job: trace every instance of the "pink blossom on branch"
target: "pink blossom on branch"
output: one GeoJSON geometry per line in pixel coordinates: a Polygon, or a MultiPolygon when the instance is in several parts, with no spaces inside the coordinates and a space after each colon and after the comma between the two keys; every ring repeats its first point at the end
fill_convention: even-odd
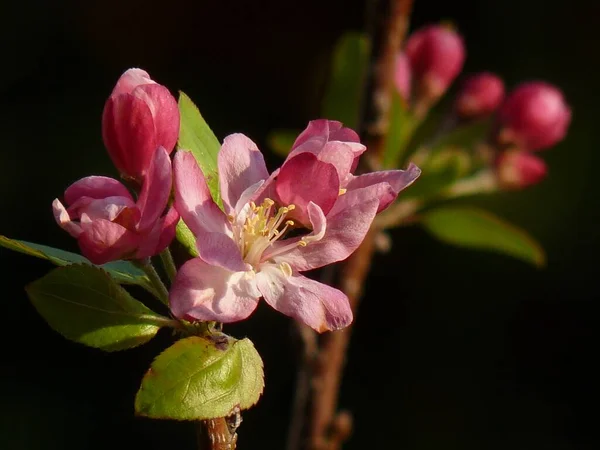
{"type": "Polygon", "coordinates": [[[115,166],[124,177],[131,178],[141,182],[145,175],[155,150],[161,146],[171,153],[177,141],[180,124],[180,115],[176,101],[167,88],[153,81],[145,71],[133,68],[126,71],[119,79],[104,107],[102,122],[102,130],[104,143],[115,166]]]}
{"type": "Polygon", "coordinates": [[[225,212],[221,211],[212,199],[204,178],[193,156],[189,152],[179,151],[174,158],[176,208],[196,237],[199,256],[185,263],[179,271],[170,293],[171,311],[178,317],[193,320],[238,321],[247,317],[255,310],[260,296],[276,310],[303,322],[319,332],[343,328],[352,322],[352,314],[347,297],[341,291],[305,277],[300,273],[345,259],[361,244],[382,201],[387,202],[418,176],[419,170],[413,166],[409,172],[399,171],[377,180],[365,179],[341,193],[339,186],[341,175],[347,185],[356,178],[350,175],[354,154],[344,153],[344,162],[319,160],[313,139],[326,144],[334,138],[344,140],[345,150],[360,152],[364,151],[355,133],[336,122],[316,121],[297,139],[295,148],[307,143],[310,150],[292,153],[282,168],[269,176],[262,154],[251,140],[240,134],[229,135],[225,140],[218,155],[219,182],[225,212]],[[308,191],[304,185],[300,187],[300,205],[285,203],[277,196],[278,191],[292,189],[285,167],[292,162],[297,170],[323,179],[312,178],[316,202],[308,200],[308,191]],[[304,233],[291,237],[285,236],[288,230],[297,226],[291,218],[297,209],[302,209],[301,217],[306,220],[304,233]],[[285,188],[277,189],[282,175],[285,188]],[[331,188],[337,197],[331,199],[331,188]],[[331,181],[333,188],[324,186],[331,181]]]}
{"type": "Polygon", "coordinates": [[[174,237],[179,215],[174,208],[170,208],[166,215],[162,215],[170,197],[172,181],[171,161],[166,150],[161,147],[155,151],[137,202],[133,198],[125,186],[115,179],[101,176],[90,176],[76,182],[66,189],[64,196],[66,207],[56,198],[52,204],[55,218],[58,224],[78,240],[82,254],[95,264],[101,264],[120,259],[142,259],[159,253],[167,247],[174,237]]]}
{"type": "Polygon", "coordinates": [[[521,84],[509,95],[499,111],[498,124],[500,129],[499,138],[502,144],[514,144],[524,150],[541,150],[553,146],[564,138],[571,120],[571,111],[565,100],[561,91],[554,86],[544,82],[534,81],[521,84]]]}

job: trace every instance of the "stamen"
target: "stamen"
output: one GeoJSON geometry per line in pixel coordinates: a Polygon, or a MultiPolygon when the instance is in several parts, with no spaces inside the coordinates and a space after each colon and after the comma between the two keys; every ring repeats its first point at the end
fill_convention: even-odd
{"type": "Polygon", "coordinates": [[[282,262],[281,264],[280,262],[279,269],[288,277],[289,277],[293,274],[292,269],[288,262],[282,262]]]}
{"type": "Polygon", "coordinates": [[[340,188],[339,191],[339,196],[340,196],[346,193],[347,191],[348,190],[344,188],[340,188]]]}

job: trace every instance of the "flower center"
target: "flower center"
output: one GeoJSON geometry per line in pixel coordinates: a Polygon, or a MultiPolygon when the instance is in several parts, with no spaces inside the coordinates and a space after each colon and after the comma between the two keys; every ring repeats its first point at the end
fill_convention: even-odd
{"type": "Polygon", "coordinates": [[[234,227],[234,233],[244,261],[255,267],[260,263],[263,252],[284,235],[288,228],[294,225],[294,221],[290,220],[285,220],[287,214],[295,209],[295,205],[291,204],[285,207],[278,208],[276,212],[273,211],[275,202],[267,197],[258,207],[254,202],[250,202],[246,207],[246,216],[243,222],[234,227]]]}

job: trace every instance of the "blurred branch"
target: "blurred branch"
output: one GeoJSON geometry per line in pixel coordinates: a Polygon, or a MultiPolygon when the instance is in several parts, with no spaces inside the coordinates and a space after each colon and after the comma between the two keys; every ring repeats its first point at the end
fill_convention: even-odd
{"type": "MultiPolygon", "coordinates": [[[[369,3],[369,29],[373,48],[364,99],[368,99],[365,105],[362,120],[364,141],[369,149],[370,159],[375,167],[380,165],[389,124],[389,114],[394,84],[394,75],[395,59],[408,28],[410,14],[413,0],[375,0],[369,3]]],[[[351,331],[350,327],[344,330],[330,333],[323,336],[323,340],[314,364],[312,382],[312,402],[309,450],[335,450],[340,448],[351,432],[351,415],[347,412],[336,412],[340,387],[351,331]]],[[[348,297],[355,316],[364,285],[375,250],[375,239],[377,231],[372,229],[367,235],[361,245],[348,259],[341,272],[339,287],[348,297]]]]}

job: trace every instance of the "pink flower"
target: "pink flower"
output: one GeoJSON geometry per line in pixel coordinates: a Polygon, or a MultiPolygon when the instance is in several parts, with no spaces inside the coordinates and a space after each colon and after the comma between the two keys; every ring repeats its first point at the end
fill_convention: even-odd
{"type": "Polygon", "coordinates": [[[410,102],[412,77],[410,63],[405,53],[401,52],[397,55],[396,59],[394,75],[394,83],[396,88],[404,102],[410,102]]]}
{"type": "Polygon", "coordinates": [[[176,101],[167,88],[153,81],[146,72],[140,69],[129,69],[120,78],[105,105],[102,120],[102,132],[105,145],[114,164],[122,175],[142,182],[155,150],[161,146],[171,153],[177,141],[180,124],[180,117],[176,101]]]}
{"type": "Polygon", "coordinates": [[[496,162],[496,168],[500,185],[505,189],[521,189],[539,183],[547,174],[547,167],[544,161],[540,158],[527,152],[510,150],[502,153],[498,158],[496,162]]]}
{"type": "MultiPolygon", "coordinates": [[[[201,171],[190,153],[182,151],[176,153],[174,163],[176,194],[176,208],[197,239],[198,257],[187,262],[180,269],[170,293],[170,305],[175,316],[192,320],[231,322],[242,320],[253,312],[261,297],[276,310],[303,322],[319,332],[343,328],[352,322],[352,314],[347,297],[340,291],[303,276],[300,272],[317,268],[347,258],[361,243],[380,205],[382,197],[392,195],[393,188],[386,182],[375,184],[364,183],[339,196],[337,169],[330,162],[328,176],[335,184],[338,198],[325,211],[317,203],[310,201],[304,205],[310,228],[294,237],[286,237],[286,232],[296,224],[289,218],[296,209],[295,205],[277,203],[267,196],[275,192],[275,185],[284,169],[269,176],[262,155],[254,143],[244,135],[234,134],[225,139],[218,156],[219,181],[224,207],[224,213],[213,201],[201,171]]],[[[355,133],[340,127],[331,134],[341,139],[356,139],[355,133]]],[[[312,163],[317,159],[311,152],[298,155],[312,163]]],[[[316,195],[320,195],[322,188],[315,178],[316,195]]],[[[312,138],[304,132],[296,143],[312,138]]]]}
{"type": "Polygon", "coordinates": [[[553,146],[565,137],[571,118],[571,111],[565,100],[561,91],[548,83],[535,81],[521,84],[511,93],[502,106],[499,113],[500,139],[503,143],[515,144],[525,150],[541,150],[553,146]]]}
{"type": "Polygon", "coordinates": [[[155,152],[137,202],[133,198],[125,186],[115,179],[101,176],[90,176],[76,182],[66,189],[64,196],[68,209],[56,198],[52,204],[55,218],[59,225],[77,239],[83,255],[96,265],[120,259],[140,259],[154,255],[165,249],[174,237],[179,216],[175,208],[170,208],[167,214],[163,216],[171,192],[172,178],[171,162],[166,150],[160,146],[155,152]]]}
{"type": "Polygon", "coordinates": [[[465,58],[465,50],[463,41],[460,35],[447,27],[436,25],[430,25],[416,31],[409,36],[406,44],[405,51],[412,69],[413,77],[418,83],[422,91],[428,98],[436,99],[443,94],[461,71],[465,58]]]}
{"type": "Polygon", "coordinates": [[[455,108],[458,115],[464,118],[469,118],[485,116],[495,111],[500,105],[504,97],[504,83],[499,77],[491,73],[484,72],[472,76],[464,82],[455,102],[455,108]]]}

